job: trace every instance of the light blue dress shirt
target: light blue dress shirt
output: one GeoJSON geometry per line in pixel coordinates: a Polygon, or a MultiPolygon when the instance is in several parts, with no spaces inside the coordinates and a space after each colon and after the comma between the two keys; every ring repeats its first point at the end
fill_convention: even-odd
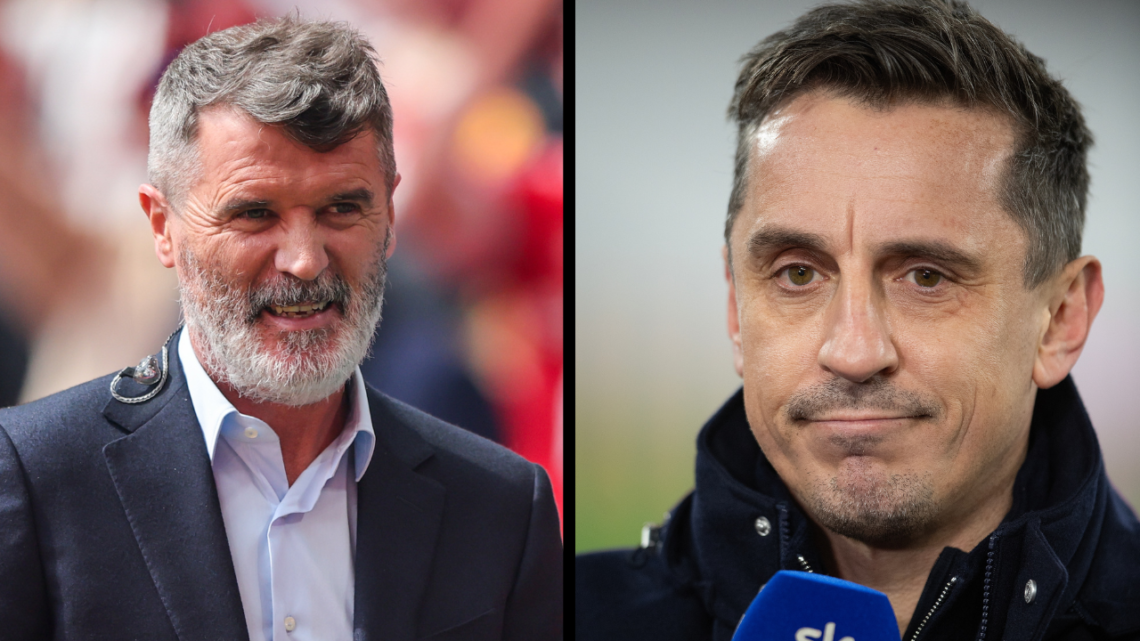
{"type": "Polygon", "coordinates": [[[348,388],[350,406],[344,430],[289,487],[278,438],[269,424],[238,412],[204,371],[184,329],[178,348],[191,400],[209,452],[235,572],[251,641],[286,641],[352,639],[353,626],[354,566],[356,523],[356,484],[367,469],[376,444],[361,372],[357,367],[348,388]]]}

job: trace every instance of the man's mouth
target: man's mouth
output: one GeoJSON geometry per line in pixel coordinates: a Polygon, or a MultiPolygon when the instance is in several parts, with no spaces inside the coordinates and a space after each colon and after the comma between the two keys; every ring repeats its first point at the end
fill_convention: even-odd
{"type": "Polygon", "coordinates": [[[822,416],[810,417],[806,420],[813,422],[857,423],[883,422],[887,421],[922,418],[924,416],[893,413],[864,413],[830,414],[824,413],[822,416]]]}
{"type": "Polygon", "coordinates": [[[288,318],[306,318],[322,311],[330,304],[329,300],[318,302],[308,302],[297,305],[285,306],[270,304],[267,308],[273,315],[288,318]]]}

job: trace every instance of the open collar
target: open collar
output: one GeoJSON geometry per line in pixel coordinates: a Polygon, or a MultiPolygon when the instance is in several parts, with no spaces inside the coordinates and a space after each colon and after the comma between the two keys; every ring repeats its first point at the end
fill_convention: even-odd
{"type": "MultiPolygon", "coordinates": [[[[239,412],[225,397],[203,368],[192,346],[188,331],[183,330],[177,341],[177,349],[179,360],[182,366],[191,400],[203,435],[209,457],[212,462],[216,445],[225,418],[239,412]]],[[[346,418],[344,430],[352,433],[351,439],[353,446],[355,477],[358,482],[367,470],[374,452],[376,438],[363,377],[360,368],[356,367],[348,385],[350,409],[346,418]]]]}

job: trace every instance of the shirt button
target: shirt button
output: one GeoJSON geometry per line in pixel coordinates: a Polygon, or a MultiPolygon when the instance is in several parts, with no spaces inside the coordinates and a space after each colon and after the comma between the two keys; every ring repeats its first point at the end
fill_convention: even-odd
{"type": "Polygon", "coordinates": [[[295,629],[296,625],[295,619],[291,616],[287,616],[284,620],[284,627],[287,632],[291,632],[295,629]]]}
{"type": "Polygon", "coordinates": [[[1035,599],[1037,592],[1037,586],[1034,580],[1030,579],[1026,583],[1024,591],[1024,598],[1026,603],[1029,604],[1035,599]]]}
{"type": "Polygon", "coordinates": [[[245,436],[251,439],[257,438],[258,434],[257,430],[252,427],[247,427],[244,432],[245,436]]]}

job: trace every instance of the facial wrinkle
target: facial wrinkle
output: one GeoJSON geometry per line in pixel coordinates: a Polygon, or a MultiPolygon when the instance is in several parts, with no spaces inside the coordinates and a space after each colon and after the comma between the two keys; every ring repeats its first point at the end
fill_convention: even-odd
{"type": "Polygon", "coordinates": [[[855,202],[855,194],[852,194],[847,206],[846,217],[848,236],[848,247],[850,252],[854,253],[855,243],[854,237],[855,202]]]}

